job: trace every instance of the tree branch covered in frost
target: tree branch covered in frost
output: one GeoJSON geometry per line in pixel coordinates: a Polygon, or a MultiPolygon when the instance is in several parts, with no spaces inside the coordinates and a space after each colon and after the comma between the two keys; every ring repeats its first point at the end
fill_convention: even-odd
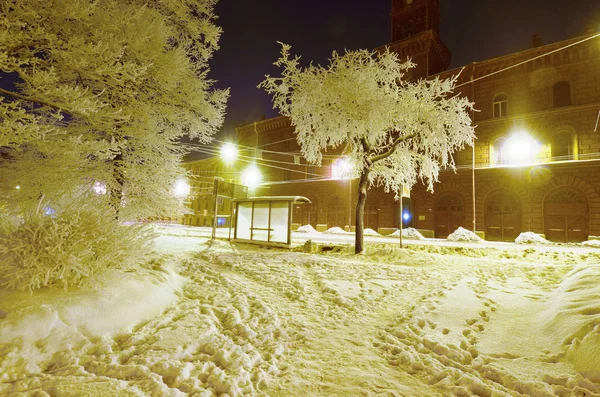
{"type": "Polygon", "coordinates": [[[283,69],[280,77],[267,76],[260,86],[273,96],[274,107],[290,118],[295,128],[302,152],[308,161],[320,164],[323,152],[331,148],[342,147],[358,169],[369,169],[368,177],[371,184],[383,185],[387,190],[398,191],[401,184],[411,186],[421,179],[432,190],[441,166],[454,168],[453,153],[474,141],[474,131],[468,111],[472,110],[472,104],[466,98],[453,95],[456,78],[445,80],[437,78],[430,80],[408,81],[402,78],[414,64],[399,61],[396,54],[387,51],[376,53],[364,50],[349,51],[342,55],[334,52],[327,67],[311,65],[305,68],[300,66],[300,58],[290,56],[290,46],[282,44],[281,56],[275,64],[283,69]]]}
{"type": "Polygon", "coordinates": [[[3,127],[0,133],[0,180],[0,197],[6,201],[10,210],[21,211],[35,206],[43,194],[53,207],[67,206],[70,198],[88,192],[97,180],[107,186],[106,205],[117,202],[121,218],[140,218],[173,211],[179,206],[169,189],[184,172],[178,163],[184,153],[178,143],[184,134],[207,143],[222,124],[228,91],[213,89],[214,82],[207,78],[209,60],[216,49],[221,31],[214,23],[214,0],[160,0],[149,2],[141,0],[103,0],[91,2],[86,0],[8,0],[0,3],[0,71],[17,79],[17,85],[0,90],[0,117],[3,127]]]}

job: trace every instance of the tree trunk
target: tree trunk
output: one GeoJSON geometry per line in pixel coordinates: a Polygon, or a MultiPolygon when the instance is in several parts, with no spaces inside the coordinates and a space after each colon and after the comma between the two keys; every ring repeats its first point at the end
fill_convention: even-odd
{"type": "Polygon", "coordinates": [[[123,157],[122,152],[119,152],[113,160],[113,176],[117,185],[113,187],[111,187],[109,192],[110,196],[110,204],[115,212],[115,216],[116,220],[119,220],[119,215],[120,209],[122,202],[124,182],[123,163],[123,157]]]}
{"type": "Polygon", "coordinates": [[[361,254],[364,250],[364,209],[366,201],[367,196],[368,176],[371,170],[367,167],[363,167],[361,171],[358,187],[358,199],[356,208],[355,249],[355,254],[361,254]]]}

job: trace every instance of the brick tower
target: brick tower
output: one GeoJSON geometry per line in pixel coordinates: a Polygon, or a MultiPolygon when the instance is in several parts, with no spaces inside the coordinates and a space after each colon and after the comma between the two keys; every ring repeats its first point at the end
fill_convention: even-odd
{"type": "Polygon", "coordinates": [[[439,0],[392,0],[391,23],[392,42],[386,46],[392,51],[397,52],[402,60],[409,58],[418,65],[412,72],[412,78],[421,78],[444,71],[450,65],[451,54],[439,37],[440,15],[439,0]]]}

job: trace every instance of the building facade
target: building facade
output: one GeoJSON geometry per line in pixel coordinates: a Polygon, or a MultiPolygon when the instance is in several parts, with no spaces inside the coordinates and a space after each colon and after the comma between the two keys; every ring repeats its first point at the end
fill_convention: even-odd
{"type": "MultiPolygon", "coordinates": [[[[443,238],[460,226],[481,232],[488,241],[513,241],[521,232],[532,231],[558,242],[576,242],[600,235],[600,128],[597,124],[600,110],[600,38],[592,30],[580,37],[545,45],[534,35],[531,49],[473,63],[447,71],[451,55],[439,36],[439,0],[393,0],[391,14],[392,42],[385,46],[404,59],[410,57],[417,65],[410,78],[446,78],[458,75],[457,91],[474,102],[477,110],[472,116],[477,138],[474,145],[456,154],[457,171],[443,171],[431,194],[422,186],[413,186],[410,199],[404,199],[404,226],[412,226],[443,238]]],[[[286,117],[276,117],[236,128],[238,145],[246,151],[248,162],[255,162],[263,172],[265,184],[254,193],[258,195],[305,195],[313,204],[296,208],[295,223],[310,224],[320,231],[335,226],[351,229],[355,222],[356,180],[344,179],[343,163],[339,153],[328,153],[321,166],[307,165],[295,140],[293,128],[286,117]]],[[[400,220],[399,206],[393,194],[370,188],[365,211],[365,226],[384,233],[398,227],[400,220]]]]}

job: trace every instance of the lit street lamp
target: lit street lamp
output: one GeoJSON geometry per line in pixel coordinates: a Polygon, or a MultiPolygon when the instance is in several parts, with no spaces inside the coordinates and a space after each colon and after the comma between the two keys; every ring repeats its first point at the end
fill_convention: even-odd
{"type": "Polygon", "coordinates": [[[250,188],[254,188],[258,186],[262,181],[262,175],[260,171],[255,164],[251,164],[242,174],[242,183],[250,188]]]}
{"type": "Polygon", "coordinates": [[[533,138],[525,132],[516,132],[504,143],[503,148],[508,158],[508,164],[528,164],[534,162],[538,156],[541,148],[540,144],[533,138]]]}
{"type": "Polygon", "coordinates": [[[190,186],[187,182],[187,181],[183,179],[178,179],[180,180],[177,180],[172,190],[175,197],[182,199],[187,197],[189,195],[190,191],[190,186]]]}
{"type": "Polygon", "coordinates": [[[232,143],[227,142],[229,143],[225,143],[221,148],[221,152],[220,150],[221,157],[225,163],[229,165],[233,163],[237,158],[238,154],[238,151],[237,146],[232,143]]]}

